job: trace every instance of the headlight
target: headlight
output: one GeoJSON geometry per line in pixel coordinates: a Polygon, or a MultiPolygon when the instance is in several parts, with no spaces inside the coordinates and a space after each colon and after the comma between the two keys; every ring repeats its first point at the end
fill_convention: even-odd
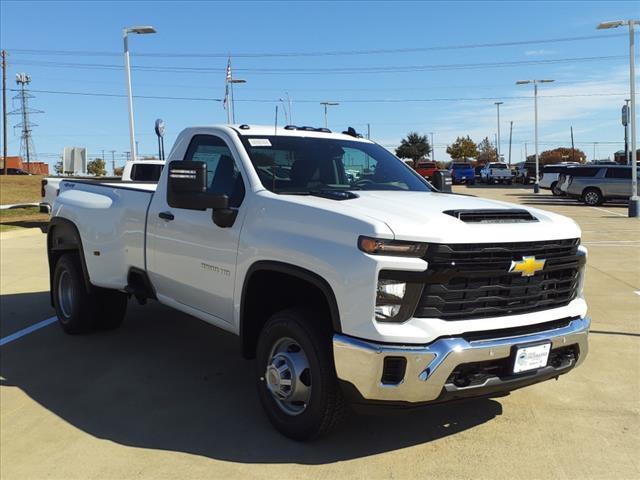
{"type": "Polygon", "coordinates": [[[377,239],[364,236],[360,236],[358,240],[358,248],[366,253],[376,255],[386,255],[412,257],[423,257],[426,253],[428,244],[416,242],[411,242],[392,240],[377,239]]]}
{"type": "Polygon", "coordinates": [[[413,283],[399,280],[383,278],[385,273],[381,271],[381,277],[378,281],[376,294],[375,317],[376,321],[389,322],[403,322],[412,316],[419,300],[423,287],[422,283],[413,283]]]}

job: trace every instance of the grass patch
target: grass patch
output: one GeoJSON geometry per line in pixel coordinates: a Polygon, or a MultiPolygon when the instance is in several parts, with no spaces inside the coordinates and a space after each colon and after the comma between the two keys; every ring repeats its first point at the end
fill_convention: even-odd
{"type": "Polygon", "coordinates": [[[0,231],[4,231],[19,228],[45,228],[49,220],[49,215],[40,212],[38,207],[29,207],[27,208],[19,208],[6,210],[0,210],[0,231]]]}
{"type": "Polygon", "coordinates": [[[0,204],[4,205],[7,204],[26,203],[39,202],[41,199],[41,181],[44,177],[40,175],[0,175],[0,204]]]}

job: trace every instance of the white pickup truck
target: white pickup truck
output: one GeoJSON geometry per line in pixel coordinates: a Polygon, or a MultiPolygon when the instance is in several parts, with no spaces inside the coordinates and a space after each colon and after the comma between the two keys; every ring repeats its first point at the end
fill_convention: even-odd
{"type": "Polygon", "coordinates": [[[165,163],[163,160],[142,160],[138,161],[127,161],[123,169],[122,177],[98,177],[92,176],[80,177],[65,177],[61,176],[53,177],[48,177],[41,180],[41,195],[42,199],[39,205],[40,212],[45,213],[50,213],[53,204],[59,192],[59,186],[61,181],[67,179],[74,179],[100,181],[104,183],[125,182],[152,182],[157,183],[161,172],[165,163]]]}
{"type": "Polygon", "coordinates": [[[513,176],[511,171],[507,164],[499,162],[492,162],[485,165],[480,171],[481,181],[482,182],[490,184],[495,183],[502,183],[513,184],[513,176]]]}
{"type": "Polygon", "coordinates": [[[589,324],[583,290],[586,250],[580,244],[580,229],[573,220],[545,211],[463,195],[436,192],[430,184],[384,148],[349,131],[343,135],[309,127],[278,128],[243,125],[187,128],[179,135],[158,184],[103,184],[79,180],[62,180],[47,236],[52,298],[61,327],[69,334],[119,326],[125,314],[128,298],[153,299],[239,336],[245,358],[255,358],[255,377],[261,402],[273,426],[286,435],[302,441],[325,433],[338,424],[349,404],[357,410],[383,407],[404,408],[470,397],[499,394],[559,376],[583,362],[587,354],[589,324]]]}

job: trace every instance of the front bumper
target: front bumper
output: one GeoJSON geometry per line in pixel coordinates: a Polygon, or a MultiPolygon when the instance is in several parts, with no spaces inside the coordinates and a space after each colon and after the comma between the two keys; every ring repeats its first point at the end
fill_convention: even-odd
{"type": "Polygon", "coordinates": [[[333,342],[335,367],[339,379],[352,385],[361,400],[376,402],[399,402],[412,404],[441,401],[451,398],[477,396],[508,391],[564,374],[584,361],[588,351],[587,337],[590,324],[590,318],[575,318],[562,327],[524,335],[474,340],[468,340],[462,337],[443,338],[425,346],[393,345],[373,343],[339,334],[334,335],[333,342]],[[574,360],[517,375],[488,376],[480,383],[461,386],[450,378],[460,369],[468,365],[482,365],[478,362],[507,361],[513,357],[516,346],[551,340],[551,353],[574,345],[576,353],[574,360]],[[403,358],[407,361],[404,374],[396,383],[382,383],[386,357],[403,358]]]}

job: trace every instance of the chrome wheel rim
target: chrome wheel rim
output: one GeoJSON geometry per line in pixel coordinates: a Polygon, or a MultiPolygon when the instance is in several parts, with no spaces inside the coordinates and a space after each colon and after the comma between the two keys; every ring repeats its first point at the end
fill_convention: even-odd
{"type": "Polygon", "coordinates": [[[597,204],[598,200],[598,195],[594,192],[587,192],[585,195],[585,202],[589,204],[589,205],[593,205],[597,204]]]}
{"type": "Polygon", "coordinates": [[[288,415],[294,416],[303,413],[307,408],[311,395],[311,373],[309,363],[305,352],[296,340],[286,337],[278,340],[271,350],[264,377],[267,388],[271,394],[279,408],[288,415]]]}
{"type": "Polygon", "coordinates": [[[67,270],[64,270],[61,274],[58,281],[58,302],[61,312],[65,318],[70,318],[75,298],[75,293],[71,276],[67,270]]]}

